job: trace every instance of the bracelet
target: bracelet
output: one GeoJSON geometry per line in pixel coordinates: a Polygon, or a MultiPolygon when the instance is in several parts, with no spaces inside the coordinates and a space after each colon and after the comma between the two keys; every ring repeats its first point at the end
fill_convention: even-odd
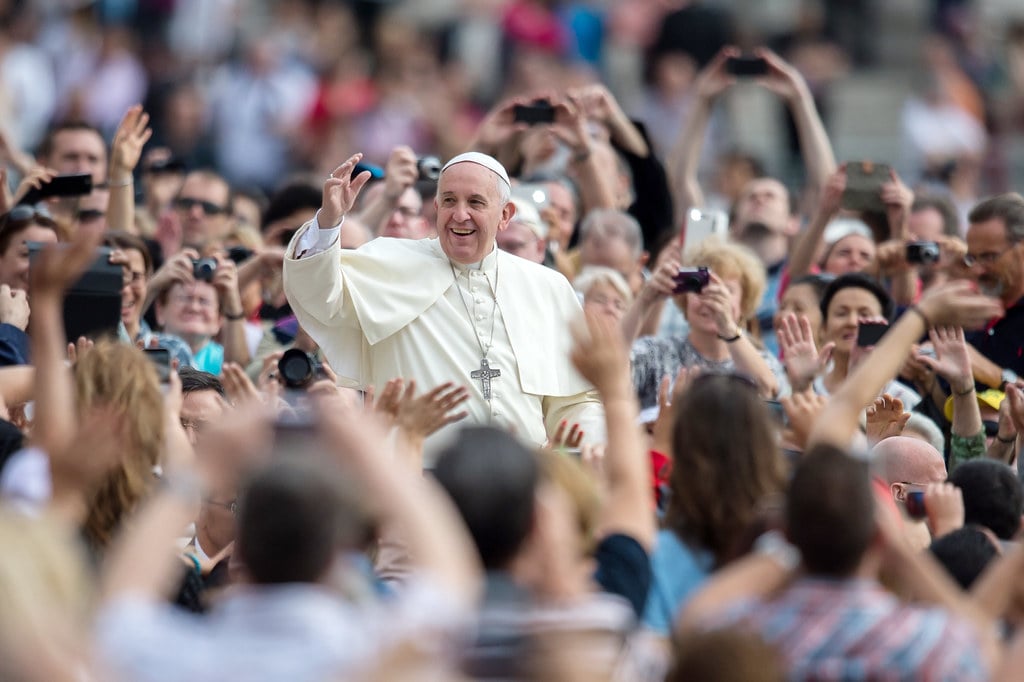
{"type": "Polygon", "coordinates": [[[962,391],[958,391],[954,389],[952,389],[954,396],[966,396],[970,394],[975,391],[975,387],[973,383],[971,383],[968,388],[962,391]]]}
{"type": "Polygon", "coordinates": [[[126,181],[121,182],[107,181],[107,188],[118,188],[127,187],[133,184],[133,178],[129,177],[126,181]]]}
{"type": "Polygon", "coordinates": [[[726,337],[720,334],[718,336],[719,339],[727,343],[732,343],[740,339],[742,335],[738,330],[735,335],[731,337],[726,337]]]}
{"type": "Polygon", "coordinates": [[[907,311],[915,313],[921,318],[924,323],[926,331],[932,328],[932,325],[928,317],[923,312],[917,304],[913,304],[907,308],[907,311]]]}
{"type": "Polygon", "coordinates": [[[195,573],[198,577],[202,575],[202,567],[200,561],[197,556],[191,553],[184,553],[184,557],[185,557],[191,560],[193,564],[195,573]]]}
{"type": "Polygon", "coordinates": [[[1014,442],[1017,438],[1017,434],[1012,435],[1009,439],[1005,439],[997,433],[996,436],[996,440],[1002,443],[1006,444],[1010,444],[1014,442]]]}
{"type": "Polygon", "coordinates": [[[237,314],[233,314],[225,313],[224,316],[228,321],[236,321],[244,319],[245,316],[244,311],[237,314]]]}

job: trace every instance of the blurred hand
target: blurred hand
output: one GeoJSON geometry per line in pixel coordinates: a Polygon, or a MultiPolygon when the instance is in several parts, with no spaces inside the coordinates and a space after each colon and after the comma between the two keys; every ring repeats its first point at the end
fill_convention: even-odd
{"type": "Polygon", "coordinates": [[[887,438],[901,435],[906,424],[910,417],[909,413],[904,413],[902,401],[888,394],[884,394],[875,399],[872,405],[867,408],[866,415],[867,419],[866,432],[869,444],[873,445],[887,438]]]}
{"type": "Polygon", "coordinates": [[[30,308],[25,290],[19,289],[12,289],[8,284],[2,284],[0,288],[0,323],[9,324],[23,331],[27,328],[30,316],[30,308]]]}
{"type": "Polygon", "coordinates": [[[890,179],[882,185],[880,192],[881,198],[886,207],[886,213],[891,235],[900,239],[905,238],[906,221],[909,215],[914,198],[914,192],[904,184],[896,172],[890,167],[890,179]]]}
{"type": "Polygon", "coordinates": [[[792,102],[801,98],[810,98],[810,93],[803,77],[796,68],[773,51],[766,48],[756,48],[753,53],[766,60],[768,67],[768,73],[764,76],[758,78],[756,82],[784,99],[788,102],[792,102]]]}
{"type": "Polygon", "coordinates": [[[958,487],[949,482],[928,483],[924,492],[924,503],[927,514],[928,522],[933,538],[938,538],[960,528],[964,525],[965,513],[962,492],[958,487]]]}
{"type": "Polygon", "coordinates": [[[103,235],[102,226],[80,226],[69,243],[44,245],[37,254],[30,270],[30,287],[33,297],[33,303],[38,306],[40,298],[47,297],[62,299],[65,291],[79,279],[92,262],[103,235]]]}
{"type": "Polygon", "coordinates": [[[136,104],[129,108],[120,122],[112,143],[110,159],[110,177],[112,181],[119,182],[130,179],[135,168],[139,162],[142,150],[152,134],[152,130],[148,127],[149,116],[143,109],[141,104],[136,104]]]}
{"type": "Polygon", "coordinates": [[[585,434],[578,423],[573,423],[570,428],[567,420],[561,420],[553,435],[549,436],[549,442],[548,447],[554,450],[578,449],[579,448],[585,434]]]}
{"type": "Polygon", "coordinates": [[[917,306],[926,316],[932,326],[960,327],[971,330],[983,327],[991,320],[1004,315],[1004,308],[998,299],[978,293],[976,285],[972,282],[961,280],[956,280],[930,288],[926,291],[917,306]]]}
{"type": "Polygon", "coordinates": [[[812,388],[779,398],[787,418],[788,426],[784,435],[784,440],[800,449],[804,449],[811,431],[818,417],[828,402],[827,398],[814,392],[812,388]]]}
{"type": "Polygon", "coordinates": [[[405,190],[413,185],[418,180],[417,156],[410,147],[402,145],[396,147],[391,151],[385,167],[385,185],[384,194],[390,201],[397,201],[405,190]]]}
{"type": "Polygon", "coordinates": [[[969,389],[974,382],[969,352],[962,327],[936,327],[928,332],[935,351],[935,358],[924,355],[918,356],[918,360],[949,383],[954,392],[961,393],[969,389]]]}
{"type": "Polygon", "coordinates": [[[791,384],[798,390],[808,387],[827,366],[835,346],[834,342],[828,343],[818,352],[810,322],[806,316],[789,313],[783,317],[777,336],[784,365],[791,384]]]}
{"type": "Polygon", "coordinates": [[[226,362],[222,369],[222,382],[229,401],[232,405],[238,407],[246,405],[263,404],[263,398],[256,386],[238,363],[226,362]]]}
{"type": "Polygon", "coordinates": [[[729,58],[741,56],[740,50],[733,46],[728,46],[721,49],[711,61],[699,73],[694,84],[694,90],[698,98],[706,102],[713,100],[736,82],[735,77],[728,73],[727,64],[729,58]]]}
{"type": "Polygon", "coordinates": [[[23,197],[31,190],[38,190],[45,184],[49,183],[52,179],[58,175],[57,171],[40,165],[35,165],[22,179],[14,193],[12,200],[12,206],[18,204],[23,197]]]}
{"type": "Polygon", "coordinates": [[[900,239],[894,239],[878,244],[876,250],[875,260],[882,275],[890,275],[905,272],[914,268],[914,266],[906,261],[906,243],[900,239]]]}
{"type": "Polygon", "coordinates": [[[571,353],[571,361],[583,377],[595,386],[603,398],[612,395],[633,395],[632,382],[629,371],[629,352],[624,338],[617,324],[605,316],[589,314],[585,316],[585,326],[577,323],[572,328],[574,343],[571,353]]]}
{"type": "Polygon", "coordinates": [[[489,153],[494,151],[514,136],[528,129],[528,125],[514,120],[514,110],[517,105],[525,105],[529,103],[529,98],[514,98],[502,101],[489,111],[478,127],[474,146],[489,153]]]}
{"type": "Polygon", "coordinates": [[[843,195],[846,189],[847,179],[847,167],[845,163],[840,165],[836,171],[830,175],[823,189],[818,208],[820,215],[830,219],[839,213],[841,209],[843,195]]]}
{"type": "Polygon", "coordinates": [[[638,301],[647,306],[674,295],[677,283],[675,279],[681,266],[678,259],[674,255],[670,254],[658,265],[653,274],[644,284],[638,297],[638,301]]]}
{"type": "Polygon", "coordinates": [[[659,384],[658,401],[659,412],[653,426],[652,441],[652,448],[672,458],[672,433],[674,428],[675,412],[673,405],[680,400],[695,378],[700,374],[700,369],[697,365],[689,368],[684,367],[680,369],[675,378],[674,385],[668,375],[664,376],[659,384]]]}
{"type": "Polygon", "coordinates": [[[80,336],[75,343],[69,343],[67,347],[67,354],[69,363],[72,367],[77,364],[78,360],[94,347],[94,341],[90,340],[83,336],[80,336]]]}

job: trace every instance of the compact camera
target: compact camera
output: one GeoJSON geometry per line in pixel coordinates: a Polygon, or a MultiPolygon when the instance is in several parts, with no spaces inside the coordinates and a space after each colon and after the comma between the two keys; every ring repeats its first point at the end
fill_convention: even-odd
{"type": "Polygon", "coordinates": [[[431,181],[436,182],[439,178],[443,166],[439,158],[435,156],[424,156],[418,158],[416,163],[420,181],[431,181]]]}
{"type": "Polygon", "coordinates": [[[195,280],[212,283],[217,267],[217,263],[216,259],[210,258],[201,258],[192,261],[193,267],[193,276],[195,280]]]}
{"type": "Polygon", "coordinates": [[[674,277],[676,284],[674,291],[675,295],[688,292],[699,293],[707,287],[710,282],[710,271],[708,267],[700,266],[701,267],[687,269],[687,268],[680,269],[674,277]]]}
{"type": "Polygon", "coordinates": [[[912,264],[933,264],[939,261],[941,254],[940,246],[937,242],[929,241],[918,241],[908,243],[906,247],[906,262],[912,264]]]}

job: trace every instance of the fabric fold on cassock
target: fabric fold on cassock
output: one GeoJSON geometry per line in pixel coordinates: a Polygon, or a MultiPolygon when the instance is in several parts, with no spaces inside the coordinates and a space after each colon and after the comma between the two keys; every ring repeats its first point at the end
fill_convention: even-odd
{"type": "MultiPolygon", "coordinates": [[[[289,260],[293,310],[305,330],[319,344],[343,386],[365,387],[370,379],[370,348],[403,329],[440,300],[455,282],[451,266],[437,239],[412,240],[377,238],[355,250],[341,250],[338,241],[322,253],[295,260],[294,250],[299,237],[309,226],[309,222],[297,231],[286,253],[289,260]],[[342,272],[341,282],[328,291],[324,283],[332,280],[329,268],[340,267],[342,272]]],[[[498,304],[504,320],[531,320],[531,324],[504,325],[517,361],[521,391],[541,396],[566,397],[593,390],[567,360],[571,347],[570,322],[582,315],[576,293],[562,275],[550,269],[498,251],[498,304]]]]}

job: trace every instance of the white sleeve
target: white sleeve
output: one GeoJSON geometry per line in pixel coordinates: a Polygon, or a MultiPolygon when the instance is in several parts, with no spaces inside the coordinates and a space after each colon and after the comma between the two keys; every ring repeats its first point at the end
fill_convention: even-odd
{"type": "Polygon", "coordinates": [[[340,237],[341,228],[344,222],[344,216],[336,226],[325,229],[320,227],[318,220],[319,214],[318,210],[309,227],[299,238],[295,250],[296,258],[302,258],[315,255],[325,251],[340,237]]]}

